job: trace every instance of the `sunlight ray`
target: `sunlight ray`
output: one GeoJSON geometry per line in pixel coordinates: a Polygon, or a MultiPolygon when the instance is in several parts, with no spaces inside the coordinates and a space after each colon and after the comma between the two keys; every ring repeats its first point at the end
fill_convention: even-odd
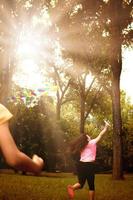
{"type": "Polygon", "coordinates": [[[12,29],[16,27],[16,26],[13,16],[13,12],[12,14],[12,18],[10,15],[10,11],[9,13],[10,8],[8,6],[7,8],[3,5],[1,5],[0,8],[0,15],[3,17],[4,21],[3,27],[8,30],[9,33],[9,26],[6,26],[10,24],[12,28],[12,29]]]}
{"type": "Polygon", "coordinates": [[[67,13],[71,13],[69,12],[73,10],[72,9],[76,2],[77,4],[77,1],[75,0],[73,0],[69,3],[70,2],[66,3],[68,2],[64,3],[63,0],[61,3],[61,0],[57,6],[56,4],[56,8],[52,10],[52,12],[51,16],[50,16],[54,24],[58,23],[63,20],[63,18],[66,14],[67,13]]]}

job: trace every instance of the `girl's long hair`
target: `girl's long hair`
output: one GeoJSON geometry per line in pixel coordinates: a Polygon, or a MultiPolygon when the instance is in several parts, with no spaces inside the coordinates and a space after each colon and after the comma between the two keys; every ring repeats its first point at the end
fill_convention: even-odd
{"type": "Polygon", "coordinates": [[[86,134],[83,134],[80,136],[75,140],[70,143],[70,152],[73,154],[80,154],[80,153],[85,147],[88,143],[88,138],[86,134]]]}

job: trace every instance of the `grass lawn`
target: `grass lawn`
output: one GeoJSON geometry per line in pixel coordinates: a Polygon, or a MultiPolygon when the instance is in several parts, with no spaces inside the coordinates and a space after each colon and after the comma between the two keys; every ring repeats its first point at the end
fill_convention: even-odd
{"type": "MultiPolygon", "coordinates": [[[[71,174],[59,173],[45,173],[40,176],[41,177],[32,176],[28,176],[16,174],[8,174],[0,173],[0,200],[68,200],[67,192],[66,191],[66,186],[69,184],[73,184],[77,180],[75,175],[71,174]]],[[[95,181],[96,187],[96,200],[131,200],[132,198],[133,186],[133,175],[125,175],[125,180],[119,181],[113,181],[111,175],[99,174],[97,174],[96,177],[95,181]]],[[[81,190],[76,191],[75,198],[75,200],[87,200],[88,190],[87,183],[84,188],[81,190]]]]}

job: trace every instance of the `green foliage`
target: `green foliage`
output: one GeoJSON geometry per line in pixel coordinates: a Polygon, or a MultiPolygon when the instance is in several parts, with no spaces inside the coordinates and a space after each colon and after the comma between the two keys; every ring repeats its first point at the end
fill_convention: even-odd
{"type": "MultiPolygon", "coordinates": [[[[16,104],[10,104],[10,109],[14,116],[11,122],[12,123],[11,130],[15,139],[16,142],[19,148],[26,153],[31,156],[32,155],[36,152],[39,155],[44,157],[45,149],[45,144],[43,136],[43,132],[41,129],[40,118],[42,118],[45,120],[45,116],[40,116],[40,114],[37,106],[33,108],[27,108],[25,104],[20,104],[14,105],[16,104]]],[[[46,123],[45,121],[43,122],[46,123]]]]}
{"type": "MultiPolygon", "coordinates": [[[[58,147],[57,142],[60,137],[60,133],[58,139],[56,139],[57,134],[58,132],[57,127],[55,128],[56,124],[51,120],[49,114],[50,114],[50,110],[49,108],[49,113],[47,113],[48,109],[48,104],[47,104],[46,108],[44,103],[42,108],[41,104],[40,106],[37,106],[28,108],[23,104],[16,104],[10,103],[8,107],[10,108],[10,110],[14,115],[14,116],[11,122],[11,130],[13,134],[15,140],[19,148],[30,156],[31,156],[35,153],[36,153],[42,157],[45,161],[46,162],[45,169],[50,170],[55,170],[56,162],[55,163],[56,158],[56,154],[58,150],[58,147]]],[[[51,112],[53,115],[52,111],[51,112]]]]}
{"type": "Polygon", "coordinates": [[[133,131],[133,106],[128,99],[126,101],[126,95],[123,91],[121,95],[122,112],[123,128],[122,127],[123,133],[122,131],[123,135],[123,153],[124,165],[124,169],[130,171],[132,171],[133,165],[133,133],[132,135],[133,131]]]}
{"type": "Polygon", "coordinates": [[[76,106],[72,104],[74,103],[68,103],[62,107],[62,112],[61,127],[64,132],[66,139],[69,141],[76,136],[79,135],[79,115],[75,107],[76,106]]]}

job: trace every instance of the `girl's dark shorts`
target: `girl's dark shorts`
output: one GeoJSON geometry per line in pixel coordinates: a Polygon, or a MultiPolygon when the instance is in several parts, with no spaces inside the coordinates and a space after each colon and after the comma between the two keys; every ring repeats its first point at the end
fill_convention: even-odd
{"type": "Polygon", "coordinates": [[[95,190],[94,180],[95,178],[95,162],[78,162],[77,165],[77,170],[78,180],[81,186],[81,188],[83,187],[86,181],[87,180],[89,187],[90,190],[95,190]]]}

